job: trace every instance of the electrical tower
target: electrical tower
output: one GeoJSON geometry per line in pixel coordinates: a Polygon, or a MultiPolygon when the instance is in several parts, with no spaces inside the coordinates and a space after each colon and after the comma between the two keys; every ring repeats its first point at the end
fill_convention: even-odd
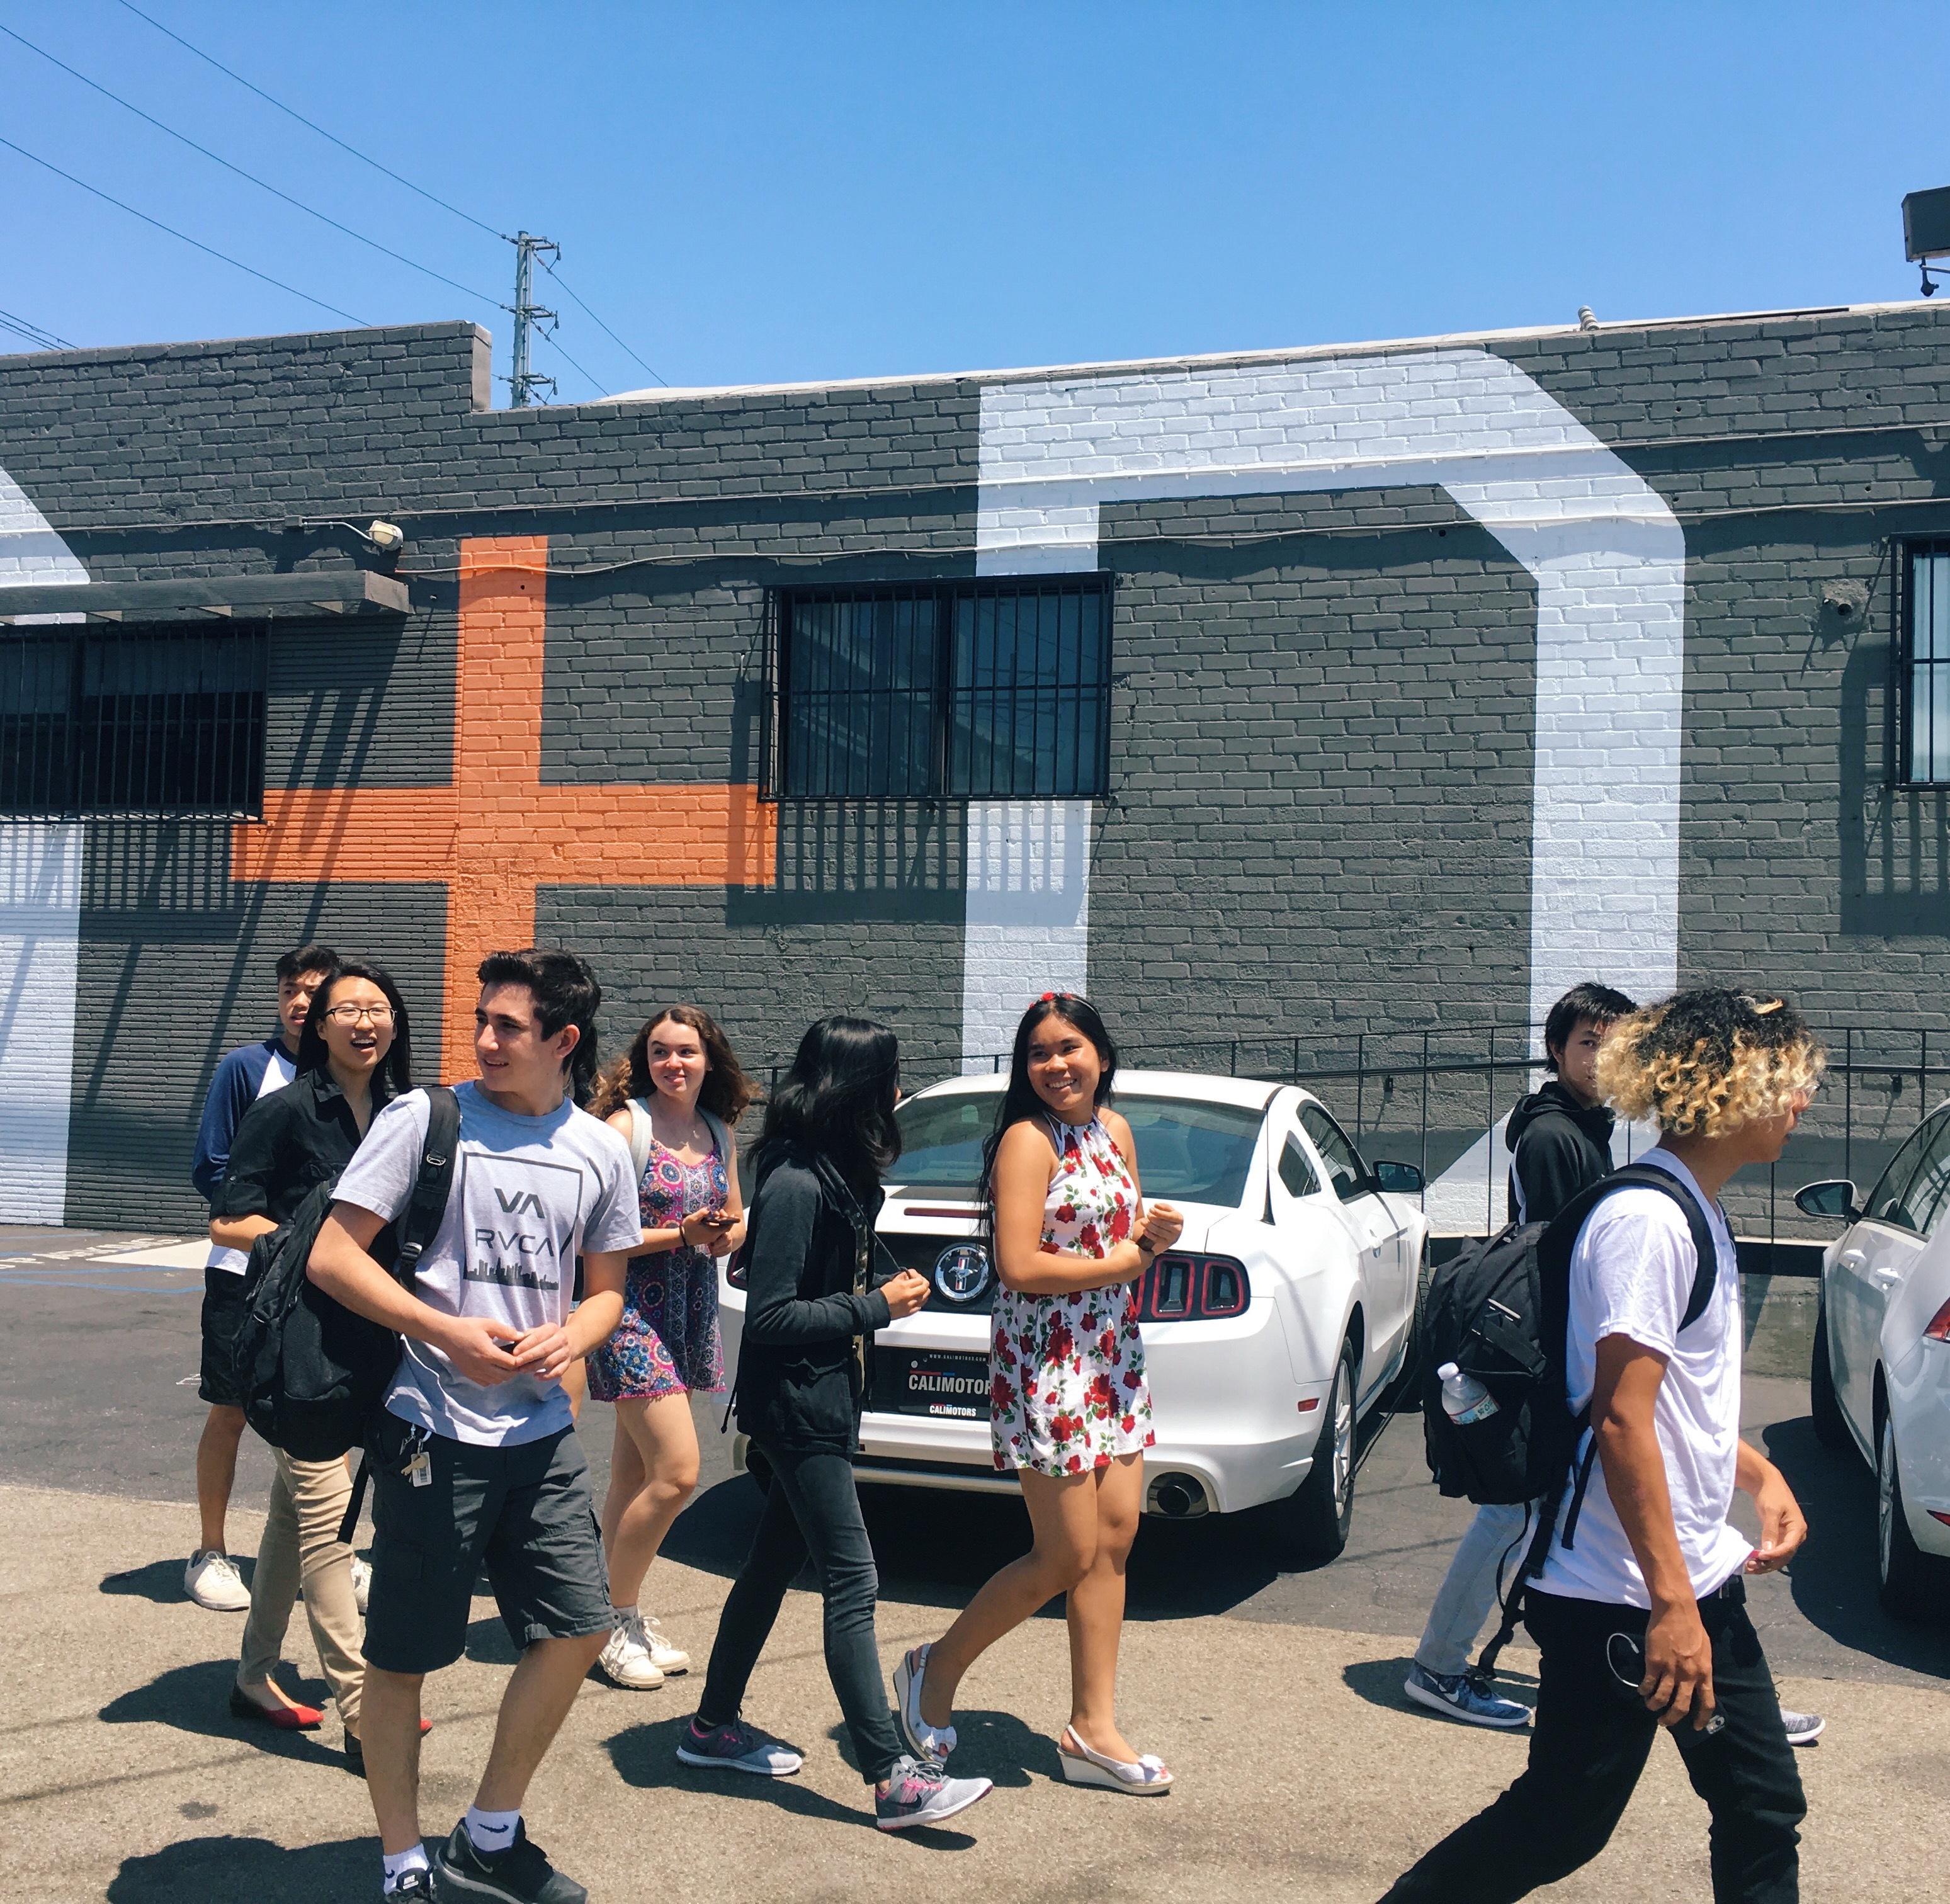
{"type": "Polygon", "coordinates": [[[514,301],[510,308],[514,320],[511,373],[506,379],[510,387],[512,407],[528,407],[535,391],[545,386],[551,397],[556,393],[556,379],[530,370],[531,332],[535,328],[553,329],[557,313],[532,302],[532,275],[534,257],[544,252],[559,255],[559,247],[553,242],[522,232],[506,241],[515,245],[517,252],[514,301]]]}

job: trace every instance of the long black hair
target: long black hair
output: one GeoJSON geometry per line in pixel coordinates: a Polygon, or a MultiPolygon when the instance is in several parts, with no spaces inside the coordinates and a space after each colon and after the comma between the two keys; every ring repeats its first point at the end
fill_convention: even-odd
{"type": "Polygon", "coordinates": [[[1111,1097],[1118,1063],[1117,1049],[1099,1013],[1087,999],[1070,993],[1045,993],[1024,1013],[1015,1033],[1008,1082],[991,1133],[984,1142],[977,1198],[986,1212],[992,1213],[992,1178],[996,1158],[1005,1133],[1015,1123],[1050,1113],[1029,1077],[1029,1048],[1036,1029],[1052,1016],[1072,1026],[1095,1046],[1101,1068],[1092,1103],[1099,1109],[1111,1097]]]}
{"type": "Polygon", "coordinates": [[[392,1042],[375,1068],[372,1083],[372,1102],[375,1109],[412,1089],[410,1024],[407,1005],[394,981],[385,968],[369,961],[350,958],[335,963],[313,996],[294,1063],[297,1074],[326,1067],[330,1057],[321,1029],[335,985],[341,980],[355,977],[369,982],[383,993],[393,1012],[392,1042]]]}
{"type": "Polygon", "coordinates": [[[901,1139],[894,1113],[898,1096],[898,1042],[894,1033],[874,1021],[836,1014],[816,1021],[804,1034],[790,1070],[772,1091],[757,1146],[762,1151],[778,1142],[793,1142],[827,1157],[856,1193],[866,1195],[900,1155],[901,1139]]]}

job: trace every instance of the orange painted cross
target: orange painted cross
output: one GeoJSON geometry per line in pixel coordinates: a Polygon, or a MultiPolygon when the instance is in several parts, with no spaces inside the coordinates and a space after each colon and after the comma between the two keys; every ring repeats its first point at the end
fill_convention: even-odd
{"type": "Polygon", "coordinates": [[[472,1075],[474,969],[487,952],[533,943],[537,886],[769,885],[774,880],[775,820],[749,785],[545,785],[540,778],[547,538],[469,539],[461,544],[452,785],[444,787],[266,790],[264,821],[234,827],[231,875],[235,882],[439,883],[447,889],[441,1075],[450,1080],[472,1075]]]}

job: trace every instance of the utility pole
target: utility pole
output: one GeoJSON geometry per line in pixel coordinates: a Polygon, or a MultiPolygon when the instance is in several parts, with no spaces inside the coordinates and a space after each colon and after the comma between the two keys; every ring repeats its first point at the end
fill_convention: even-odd
{"type": "Polygon", "coordinates": [[[559,255],[559,247],[552,242],[523,232],[507,240],[516,248],[516,263],[514,302],[510,308],[514,320],[511,373],[505,380],[510,385],[512,407],[528,407],[535,391],[545,385],[551,397],[556,393],[556,379],[530,370],[531,330],[537,327],[552,329],[558,314],[532,302],[532,274],[534,257],[544,252],[559,255]]]}

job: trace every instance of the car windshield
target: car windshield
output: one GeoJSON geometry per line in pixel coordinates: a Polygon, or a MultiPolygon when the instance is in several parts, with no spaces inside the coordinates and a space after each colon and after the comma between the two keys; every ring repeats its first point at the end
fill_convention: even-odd
{"type": "MultiPolygon", "coordinates": [[[[1114,1105],[1131,1125],[1144,1191],[1149,1198],[1236,1206],[1241,1198],[1263,1113],[1246,1107],[1187,1098],[1120,1094],[1114,1105]]],[[[921,1191],[964,1198],[972,1197],[980,1176],[982,1143],[991,1129],[998,1099],[991,1093],[954,1092],[909,1099],[896,1114],[903,1139],[903,1155],[889,1175],[907,1192],[921,1191]]]]}

